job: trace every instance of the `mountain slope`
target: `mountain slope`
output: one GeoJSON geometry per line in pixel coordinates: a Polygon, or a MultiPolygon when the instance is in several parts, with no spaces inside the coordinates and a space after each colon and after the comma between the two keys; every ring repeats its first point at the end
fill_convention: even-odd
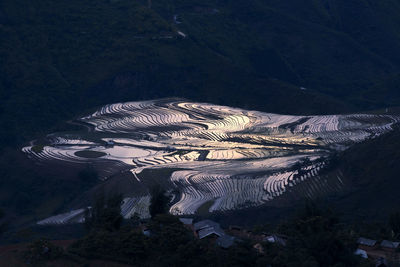
{"type": "Polygon", "coordinates": [[[3,100],[0,106],[2,144],[18,144],[46,128],[95,106],[112,102],[175,96],[228,105],[281,113],[339,113],[399,104],[388,97],[369,97],[386,89],[390,96],[398,89],[386,85],[385,81],[399,74],[399,21],[395,15],[400,5],[395,1],[385,1],[379,4],[358,0],[350,3],[338,1],[210,1],[154,1],[150,10],[145,1],[46,1],[6,0],[0,6],[1,64],[0,95],[3,100]],[[183,32],[185,39],[177,32],[183,32]]]}

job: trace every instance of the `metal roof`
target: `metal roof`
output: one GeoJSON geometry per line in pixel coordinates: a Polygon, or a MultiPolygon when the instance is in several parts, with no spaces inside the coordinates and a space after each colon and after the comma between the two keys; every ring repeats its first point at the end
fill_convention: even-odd
{"type": "Polygon", "coordinates": [[[358,244],[367,246],[371,246],[371,247],[375,245],[377,241],[375,240],[365,238],[361,237],[360,237],[357,242],[358,244]]]}
{"type": "Polygon", "coordinates": [[[382,247],[388,248],[392,248],[395,249],[399,247],[400,243],[400,242],[394,242],[386,240],[383,240],[380,245],[382,247]]]}
{"type": "Polygon", "coordinates": [[[210,227],[220,228],[219,224],[213,221],[209,220],[202,220],[204,221],[200,221],[194,224],[194,229],[197,231],[205,228],[210,227]]]}
{"type": "Polygon", "coordinates": [[[190,225],[193,224],[193,219],[191,218],[179,218],[179,219],[182,223],[186,225],[190,225]]]}
{"type": "Polygon", "coordinates": [[[274,243],[284,246],[286,245],[286,240],[283,238],[276,235],[271,235],[266,237],[265,236],[264,241],[266,241],[272,243],[274,243]]]}
{"type": "Polygon", "coordinates": [[[362,257],[363,258],[367,259],[368,257],[368,255],[366,251],[361,249],[357,249],[354,253],[356,255],[358,255],[362,257]]]}
{"type": "Polygon", "coordinates": [[[204,228],[198,231],[198,235],[200,239],[204,238],[210,235],[214,234],[220,237],[224,235],[224,231],[223,233],[222,229],[217,229],[213,227],[206,227],[208,228],[204,228]]]}

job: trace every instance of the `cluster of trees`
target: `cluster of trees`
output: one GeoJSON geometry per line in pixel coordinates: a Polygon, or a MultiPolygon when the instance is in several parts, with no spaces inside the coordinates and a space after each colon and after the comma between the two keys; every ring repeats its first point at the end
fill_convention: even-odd
{"type": "Polygon", "coordinates": [[[364,142],[351,147],[345,151],[339,154],[331,160],[331,164],[325,171],[336,173],[340,171],[343,175],[346,185],[343,193],[338,195],[331,199],[331,205],[335,206],[343,215],[348,220],[357,222],[368,221],[387,221],[390,214],[397,212],[400,201],[400,195],[396,192],[400,185],[400,180],[397,178],[400,171],[400,138],[400,129],[399,125],[394,125],[394,130],[382,136],[368,140],[364,142]]]}
{"type": "Polygon", "coordinates": [[[194,99],[276,112],[311,113],[345,112],[353,109],[354,104],[360,109],[399,104],[398,84],[400,57],[398,50],[400,35],[396,11],[400,4],[392,0],[389,5],[377,4],[373,7],[361,0],[344,5],[333,1],[325,5],[309,0],[300,5],[294,0],[284,3],[259,1],[196,1],[156,1],[147,9],[147,1],[79,1],[37,2],[25,0],[5,0],[0,5],[0,34],[3,38],[0,44],[0,70],[2,74],[0,81],[0,145],[17,145],[47,131],[60,122],[95,106],[109,102],[168,96],[180,96],[194,99]],[[151,37],[177,33],[178,27],[189,35],[185,40],[156,41],[151,37]],[[196,10],[219,9],[217,13],[208,16],[196,10]],[[178,13],[183,23],[174,26],[172,16],[178,13]],[[358,9],[362,22],[351,13],[358,9]],[[378,41],[366,37],[379,35],[378,41]],[[298,90],[303,85],[309,90],[298,90]],[[366,27],[365,21],[374,26],[366,27]],[[23,12],[19,6],[27,6],[23,12]]]}
{"type": "Polygon", "coordinates": [[[0,209],[0,238],[5,230],[6,230],[7,226],[8,223],[5,220],[5,215],[4,211],[0,209]]]}
{"type": "Polygon", "coordinates": [[[98,175],[94,169],[89,166],[85,166],[76,168],[67,168],[62,165],[54,165],[49,168],[44,168],[28,158],[22,152],[12,149],[6,149],[4,154],[0,152],[0,207],[7,216],[9,220],[13,222],[7,230],[17,229],[28,222],[35,222],[52,214],[62,212],[62,209],[68,209],[72,201],[99,182],[98,175]]]}
{"type": "Polygon", "coordinates": [[[51,242],[48,240],[44,239],[40,239],[30,244],[27,249],[22,255],[25,261],[25,263],[35,265],[51,260],[54,260],[59,258],[63,256],[64,254],[64,250],[60,247],[55,245],[51,242]]]}
{"type": "MultiPolygon", "coordinates": [[[[301,210],[294,219],[280,223],[276,228],[275,232],[287,236],[287,241],[285,246],[276,243],[260,242],[264,253],[260,253],[253,247],[258,241],[250,240],[239,240],[230,248],[224,249],[216,245],[213,239],[207,239],[200,240],[194,237],[193,232],[182,224],[177,217],[163,213],[163,208],[154,210],[152,219],[145,222],[140,222],[135,219],[129,221],[121,225],[121,219],[118,212],[119,206],[118,197],[112,197],[105,202],[101,197],[94,208],[93,207],[89,233],[84,237],[76,242],[69,248],[70,252],[89,259],[102,259],[144,266],[286,266],[373,266],[368,262],[353,254],[356,248],[356,236],[330,212],[321,210],[311,203],[301,210]],[[142,230],[146,229],[147,235],[142,230]]],[[[163,195],[162,190],[156,189],[153,195],[153,205],[157,203],[163,206],[165,202],[156,199],[163,195]]]]}

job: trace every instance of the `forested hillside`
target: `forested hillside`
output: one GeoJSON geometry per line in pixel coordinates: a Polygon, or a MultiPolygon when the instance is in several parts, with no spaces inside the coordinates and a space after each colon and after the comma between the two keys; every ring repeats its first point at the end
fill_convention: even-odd
{"type": "Polygon", "coordinates": [[[283,1],[177,1],[167,0],[153,1],[149,9],[147,1],[108,0],[90,1],[48,1],[4,0],[0,5],[0,98],[1,144],[6,145],[18,145],[62,121],[71,118],[89,108],[111,102],[175,96],[272,112],[291,113],[338,113],[399,105],[398,81],[400,66],[400,21],[398,17],[400,3],[394,0],[376,1],[357,0],[353,1],[283,1]]]}

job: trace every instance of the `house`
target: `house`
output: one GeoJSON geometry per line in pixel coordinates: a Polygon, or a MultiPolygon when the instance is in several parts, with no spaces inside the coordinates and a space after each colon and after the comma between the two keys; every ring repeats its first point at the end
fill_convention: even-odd
{"type": "Polygon", "coordinates": [[[180,221],[185,225],[193,225],[193,219],[191,218],[179,218],[179,222],[180,221]]]}
{"type": "Polygon", "coordinates": [[[277,234],[273,234],[273,235],[266,236],[264,239],[264,241],[272,243],[275,243],[282,246],[286,246],[286,239],[284,237],[276,235],[277,234]]]}
{"type": "Polygon", "coordinates": [[[150,229],[148,229],[146,225],[142,224],[141,223],[140,227],[143,234],[144,235],[148,237],[152,236],[151,235],[151,233],[150,229]]]}
{"type": "Polygon", "coordinates": [[[380,247],[384,250],[390,252],[394,252],[399,248],[400,242],[396,242],[385,240],[384,240],[380,243],[380,247]]]}
{"type": "Polygon", "coordinates": [[[367,251],[372,249],[376,247],[377,241],[375,240],[369,239],[362,237],[361,237],[357,240],[357,244],[358,244],[360,249],[367,250],[367,251]]]}
{"type": "Polygon", "coordinates": [[[198,235],[199,239],[202,239],[206,237],[213,237],[217,238],[223,236],[225,234],[222,229],[220,229],[212,227],[207,227],[209,228],[205,228],[198,231],[198,235]]]}
{"type": "Polygon", "coordinates": [[[213,221],[209,220],[204,220],[196,223],[193,226],[195,233],[196,236],[200,239],[208,238],[213,239],[215,239],[216,244],[221,247],[226,248],[230,247],[234,244],[235,238],[229,235],[225,234],[224,230],[221,228],[219,224],[213,221]]]}
{"type": "Polygon", "coordinates": [[[368,259],[368,255],[366,251],[361,249],[357,249],[354,253],[354,255],[358,255],[365,259],[368,259]]]}
{"type": "Polygon", "coordinates": [[[221,228],[219,224],[213,221],[209,220],[204,220],[194,224],[194,228],[195,232],[200,239],[205,238],[203,237],[214,236],[219,237],[225,234],[223,230],[221,228]]]}
{"type": "Polygon", "coordinates": [[[378,267],[387,267],[388,265],[387,260],[385,258],[381,257],[377,259],[376,262],[375,266],[378,267]]]}
{"type": "Polygon", "coordinates": [[[216,229],[220,228],[220,225],[217,223],[213,221],[209,220],[203,220],[194,224],[194,228],[197,233],[200,230],[211,227],[218,228],[216,229]]]}

